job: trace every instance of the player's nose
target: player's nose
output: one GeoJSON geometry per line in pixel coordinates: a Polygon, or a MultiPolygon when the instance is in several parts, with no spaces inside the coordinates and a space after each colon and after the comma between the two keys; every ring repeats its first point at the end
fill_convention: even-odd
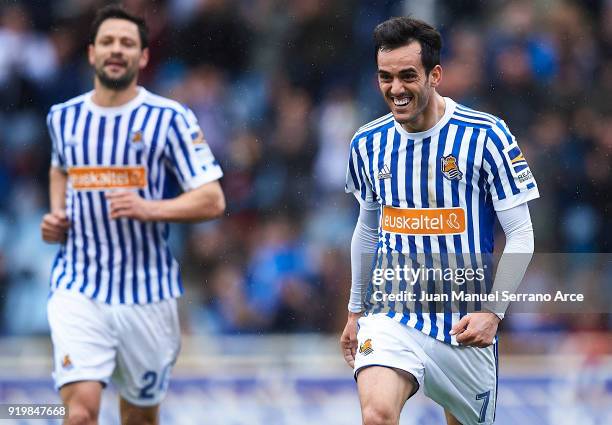
{"type": "Polygon", "coordinates": [[[403,94],[404,90],[403,86],[398,78],[394,78],[391,83],[391,87],[390,92],[393,95],[398,95],[403,94]]]}

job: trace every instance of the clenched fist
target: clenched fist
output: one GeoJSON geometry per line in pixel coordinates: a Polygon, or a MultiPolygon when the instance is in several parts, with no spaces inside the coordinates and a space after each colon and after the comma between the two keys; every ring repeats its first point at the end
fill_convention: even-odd
{"type": "Polygon", "coordinates": [[[43,240],[48,243],[61,243],[65,241],[66,237],[66,233],[69,228],[70,224],[67,218],[65,210],[57,210],[44,215],[41,224],[41,232],[43,240]]]}

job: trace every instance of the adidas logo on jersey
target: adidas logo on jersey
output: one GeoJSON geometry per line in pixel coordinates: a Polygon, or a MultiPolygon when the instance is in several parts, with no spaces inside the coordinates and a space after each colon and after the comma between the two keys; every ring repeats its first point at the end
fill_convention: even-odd
{"type": "Polygon", "coordinates": [[[380,180],[384,179],[391,178],[392,175],[388,166],[386,165],[385,164],[376,177],[380,180]]]}

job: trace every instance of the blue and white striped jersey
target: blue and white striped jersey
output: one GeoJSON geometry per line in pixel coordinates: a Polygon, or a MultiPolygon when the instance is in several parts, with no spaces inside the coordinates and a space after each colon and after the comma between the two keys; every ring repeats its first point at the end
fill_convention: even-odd
{"type": "Polygon", "coordinates": [[[142,222],[125,218],[113,220],[109,216],[109,205],[104,192],[114,190],[135,190],[146,199],[163,199],[166,181],[173,175],[185,192],[222,177],[222,171],[204,140],[200,129],[192,112],[174,101],[152,94],[140,86],[138,96],[123,106],[106,108],[98,106],[91,101],[92,91],[52,107],[47,118],[48,129],[52,140],[52,166],[61,167],[68,175],[66,194],[66,207],[70,225],[66,242],[62,244],[52,267],[51,278],[51,290],[65,290],[78,291],[94,299],[110,304],[145,304],[180,296],[183,291],[178,265],[168,247],[168,224],[161,222],[142,222]]]}
{"type": "MultiPolygon", "coordinates": [[[[410,134],[388,114],[360,128],[352,139],[346,181],[346,192],[355,194],[360,203],[369,209],[380,208],[379,238],[375,266],[385,265],[385,258],[395,256],[394,262],[412,261],[412,267],[483,268],[487,254],[493,252],[494,236],[494,222],[496,211],[508,209],[539,197],[536,183],[515,139],[503,121],[492,115],[470,109],[445,97],[446,106],[443,118],[429,130],[410,134]]],[[[371,297],[375,290],[397,294],[407,287],[407,282],[401,281],[376,285],[370,280],[365,301],[366,313],[385,312],[391,317],[446,343],[457,344],[454,336],[449,334],[452,325],[470,310],[464,303],[460,312],[450,308],[450,303],[435,305],[428,301],[409,303],[371,297]]],[[[415,294],[432,289],[436,282],[421,278],[413,282],[415,294]]],[[[450,291],[452,282],[444,281],[444,291],[450,291]]],[[[486,270],[489,279],[493,270],[486,270]]]]}

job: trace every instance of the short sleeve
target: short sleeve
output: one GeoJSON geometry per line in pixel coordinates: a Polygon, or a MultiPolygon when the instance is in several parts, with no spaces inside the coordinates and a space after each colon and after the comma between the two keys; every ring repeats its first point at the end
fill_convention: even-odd
{"type": "Polygon", "coordinates": [[[379,208],[378,198],[372,187],[360,149],[359,139],[355,138],[351,143],[346,176],[345,189],[346,193],[353,193],[361,205],[364,209],[371,210],[379,208]]]}
{"type": "Polygon", "coordinates": [[[47,116],[46,120],[48,133],[52,144],[51,149],[51,166],[63,169],[65,169],[65,162],[62,154],[60,149],[59,140],[55,131],[54,115],[52,111],[50,111],[47,116]]]}
{"type": "Polygon", "coordinates": [[[188,108],[184,111],[175,113],[171,121],[168,132],[167,143],[165,152],[168,164],[176,176],[184,191],[192,190],[202,185],[220,179],[224,173],[205,140],[202,132],[193,113],[188,108]]]}
{"type": "Polygon", "coordinates": [[[487,181],[489,185],[494,208],[497,211],[505,210],[539,197],[538,187],[527,162],[516,140],[503,121],[499,120],[488,132],[483,155],[483,167],[487,174],[487,181]]]}

